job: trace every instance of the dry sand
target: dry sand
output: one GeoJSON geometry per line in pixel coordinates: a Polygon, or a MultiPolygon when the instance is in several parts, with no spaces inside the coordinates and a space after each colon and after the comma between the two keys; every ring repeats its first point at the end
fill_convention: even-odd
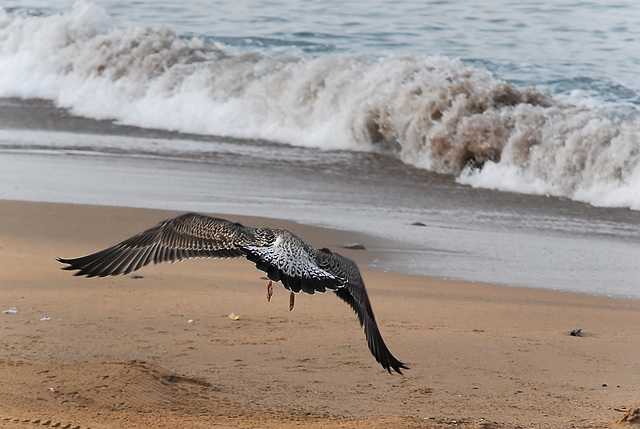
{"type": "MultiPolygon", "coordinates": [[[[17,309],[15,314],[0,313],[0,426],[9,428],[54,427],[79,428],[331,427],[358,428],[470,427],[497,428],[597,428],[614,426],[640,404],[640,303],[574,294],[458,282],[364,270],[363,274],[383,336],[392,352],[411,367],[403,376],[385,373],[370,354],[354,313],[334,295],[298,296],[294,311],[288,312],[288,293],[277,284],[272,302],[266,301],[264,276],[245,260],[198,260],[147,267],[132,276],[97,279],[78,278],[63,270],[54,257],[77,257],[107,247],[176,213],[161,211],[0,201],[0,310],[17,309]],[[580,338],[568,334],[575,328],[583,328],[580,338]],[[232,312],[241,316],[237,321],[227,317],[232,312]]],[[[354,236],[288,223],[226,216],[250,224],[285,225],[314,245],[331,247],[360,262],[373,258],[369,251],[339,249],[354,236]]]]}

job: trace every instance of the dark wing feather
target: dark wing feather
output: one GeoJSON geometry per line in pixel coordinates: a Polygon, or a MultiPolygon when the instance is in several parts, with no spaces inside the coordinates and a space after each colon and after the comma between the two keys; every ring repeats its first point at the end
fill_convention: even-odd
{"type": "Polygon", "coordinates": [[[77,275],[85,275],[89,277],[126,274],[139,269],[150,263],[172,262],[192,258],[204,258],[208,257],[229,258],[244,256],[245,252],[236,245],[254,241],[253,229],[222,219],[191,213],[187,213],[162,222],[155,226],[111,247],[83,257],[72,259],[57,258],[59,262],[69,265],[64,270],[78,270],[77,275]]]}
{"type": "Polygon", "coordinates": [[[346,302],[355,312],[364,331],[370,351],[377,361],[390,373],[392,369],[402,375],[401,369],[409,369],[406,365],[393,356],[386,345],[381,335],[359,270],[353,261],[323,248],[320,252],[325,256],[318,258],[320,266],[337,275],[346,278],[348,282],[345,287],[335,290],[336,295],[346,302]]]}

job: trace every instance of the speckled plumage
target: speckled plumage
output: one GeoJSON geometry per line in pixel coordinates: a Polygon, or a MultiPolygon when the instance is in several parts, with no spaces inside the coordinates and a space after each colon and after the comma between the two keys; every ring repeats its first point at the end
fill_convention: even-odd
{"type": "Polygon", "coordinates": [[[171,262],[193,258],[232,258],[244,256],[251,261],[273,281],[280,281],[286,289],[296,293],[303,292],[310,294],[332,290],[355,311],[364,330],[370,350],[375,358],[386,370],[401,373],[401,368],[408,368],[393,356],[386,346],[380,334],[359,270],[354,262],[327,249],[318,249],[308,244],[290,231],[265,227],[256,228],[248,227],[222,219],[192,213],[188,213],[167,220],[116,245],[89,255],[73,259],[58,258],[59,262],[66,264],[65,270],[77,270],[76,276],[100,277],[129,273],[151,263],[171,262]]]}

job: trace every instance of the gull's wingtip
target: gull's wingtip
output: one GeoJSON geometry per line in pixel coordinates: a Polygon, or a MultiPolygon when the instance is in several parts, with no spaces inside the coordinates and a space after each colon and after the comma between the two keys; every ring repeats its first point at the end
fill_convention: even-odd
{"type": "MultiPolygon", "coordinates": [[[[401,375],[404,375],[401,369],[408,370],[411,368],[409,366],[401,362],[399,362],[397,366],[396,364],[393,368],[394,371],[401,375]]],[[[387,369],[389,370],[389,373],[391,373],[391,369],[387,369]]]]}
{"type": "Polygon", "coordinates": [[[408,370],[411,368],[406,364],[397,360],[382,365],[384,369],[386,369],[390,375],[391,374],[393,373],[392,370],[401,375],[404,375],[402,371],[404,368],[404,370],[408,370]]]}
{"type": "Polygon", "coordinates": [[[79,267],[74,264],[75,260],[73,259],[68,259],[56,257],[56,261],[68,265],[61,267],[61,270],[70,271],[76,271],[73,276],[81,276],[92,277],[97,276],[88,272],[81,267],[79,267]]]}
{"type": "Polygon", "coordinates": [[[60,268],[63,270],[69,270],[73,269],[72,266],[71,260],[63,258],[57,257],[56,256],[56,261],[62,264],[66,264],[66,266],[60,268]]]}

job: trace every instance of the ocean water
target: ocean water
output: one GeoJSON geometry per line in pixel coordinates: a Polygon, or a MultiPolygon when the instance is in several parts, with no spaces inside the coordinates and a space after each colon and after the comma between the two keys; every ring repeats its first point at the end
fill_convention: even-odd
{"type": "Polygon", "coordinates": [[[640,6],[635,2],[607,2],[596,2],[475,2],[342,2],[180,2],[30,2],[5,2],[0,17],[0,97],[45,98],[77,115],[141,127],[246,139],[259,139],[315,148],[384,152],[414,166],[456,177],[462,184],[508,191],[560,196],[596,205],[640,208],[640,152],[638,148],[640,93],[640,49],[640,6]]]}
{"type": "Polygon", "coordinates": [[[637,296],[640,192],[640,3],[628,1],[426,2],[232,2],[4,1],[0,11],[0,198],[144,206],[274,216],[363,232],[387,240],[389,258],[377,262],[379,268],[456,278],[622,296],[637,296]],[[414,221],[427,225],[417,230],[414,221]]]}

